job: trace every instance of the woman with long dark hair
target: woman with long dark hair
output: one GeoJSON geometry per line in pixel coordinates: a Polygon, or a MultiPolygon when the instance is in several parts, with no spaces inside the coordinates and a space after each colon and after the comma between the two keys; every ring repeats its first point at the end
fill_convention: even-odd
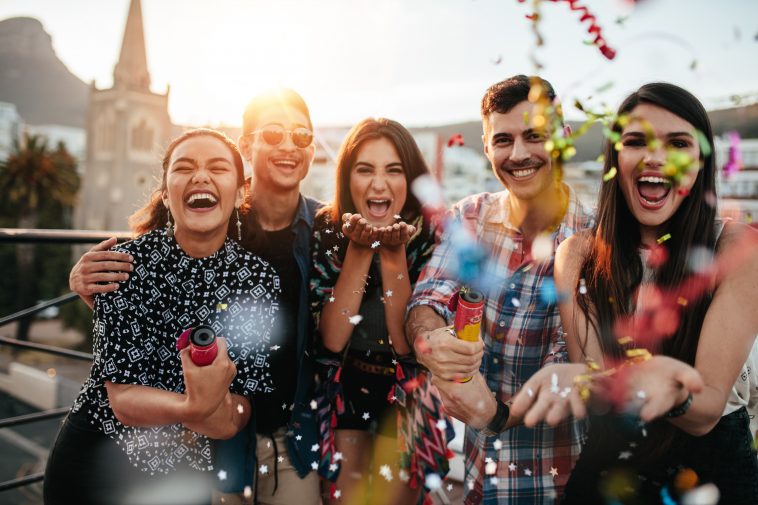
{"type": "Polygon", "coordinates": [[[368,484],[371,473],[373,483],[369,497],[370,503],[415,503],[420,484],[415,473],[425,467],[425,463],[413,460],[412,450],[417,435],[407,421],[398,434],[396,404],[406,409],[406,422],[410,417],[413,399],[419,397],[419,388],[402,389],[398,383],[410,380],[415,371],[408,361],[412,350],[406,340],[403,326],[406,307],[414,284],[433,249],[434,230],[422,214],[420,204],[411,191],[411,185],[418,177],[429,173],[420,151],[409,131],[395,121],[380,118],[363,120],[351,129],[343,143],[337,159],[335,200],[318,214],[314,228],[312,290],[314,297],[313,308],[323,355],[331,356],[333,364],[324,375],[322,388],[332,405],[331,416],[322,421],[322,455],[331,448],[339,457],[329,454],[322,461],[322,474],[336,482],[330,493],[330,499],[353,500],[365,493],[358,486],[368,484]],[[401,462],[398,453],[398,436],[405,445],[406,459],[401,462]]]}
{"type": "Polygon", "coordinates": [[[172,142],[165,152],[161,185],[147,205],[133,216],[131,224],[137,238],[114,249],[134,256],[135,270],[128,280],[121,279],[117,290],[96,295],[94,322],[94,364],[59,433],[47,464],[44,491],[45,504],[209,504],[215,479],[224,479],[224,469],[214,469],[211,440],[233,437],[250,419],[252,398],[273,388],[268,363],[270,340],[275,327],[279,290],[278,275],[269,265],[240,246],[240,210],[245,198],[242,158],[236,146],[224,133],[202,129],[187,131],[172,142]],[[216,357],[209,353],[204,365],[196,364],[180,337],[186,330],[204,325],[199,343],[211,345],[211,332],[218,336],[216,357]]]}
{"type": "Polygon", "coordinates": [[[716,219],[715,166],[711,125],[702,104],[685,89],[666,83],[652,83],[641,87],[622,102],[613,129],[618,138],[606,143],[604,172],[608,175],[599,195],[597,223],[593,230],[563,242],[556,255],[556,285],[566,294],[560,310],[570,356],[573,362],[591,361],[585,372],[582,365],[561,365],[562,369],[546,369],[524,386],[526,390],[513,404],[519,412],[537,398],[526,419],[531,423],[544,419],[553,422],[569,412],[569,402],[575,414],[583,414],[583,406],[577,397],[610,378],[599,415],[596,395],[592,394],[590,426],[587,442],[568,483],[564,503],[672,503],[697,483],[715,483],[725,504],[758,503],[758,463],[744,407],[722,417],[727,399],[758,332],[758,315],[745,304],[758,297],[758,261],[755,231],[745,226],[716,219]],[[572,395],[554,394],[566,384],[554,385],[566,376],[577,376],[572,395]]]}

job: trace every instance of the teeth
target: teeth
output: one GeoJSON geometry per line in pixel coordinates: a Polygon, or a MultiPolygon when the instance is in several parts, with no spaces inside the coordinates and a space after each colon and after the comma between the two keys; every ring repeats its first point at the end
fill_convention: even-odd
{"type": "Polygon", "coordinates": [[[533,168],[528,169],[515,170],[511,173],[516,177],[525,177],[532,174],[537,171],[533,168]]]}
{"type": "Polygon", "coordinates": [[[638,179],[638,182],[652,183],[661,184],[670,184],[670,180],[664,178],[652,176],[643,176],[638,179]]]}
{"type": "Polygon", "coordinates": [[[200,199],[207,199],[213,203],[217,203],[217,200],[212,194],[208,193],[194,193],[188,198],[187,203],[192,203],[197,200],[200,199]]]}
{"type": "Polygon", "coordinates": [[[369,203],[380,204],[389,203],[389,200],[379,200],[369,199],[368,201],[369,203]]]}
{"type": "Polygon", "coordinates": [[[275,160],[274,163],[276,165],[282,165],[286,166],[293,167],[297,165],[297,162],[294,160],[285,159],[281,159],[279,160],[275,160]]]}

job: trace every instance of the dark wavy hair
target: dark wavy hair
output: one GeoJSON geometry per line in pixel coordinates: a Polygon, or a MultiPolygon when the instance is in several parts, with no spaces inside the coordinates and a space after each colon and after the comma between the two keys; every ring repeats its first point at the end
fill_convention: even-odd
{"type": "Polygon", "coordinates": [[[366,141],[384,138],[391,142],[396,149],[403,167],[408,188],[407,196],[401,214],[406,222],[413,220],[421,213],[421,204],[413,194],[411,190],[411,184],[418,177],[430,173],[419,148],[410,132],[398,122],[384,118],[367,118],[355,125],[348,133],[340,149],[336,163],[336,185],[334,202],[321,209],[320,214],[328,213],[333,222],[340,222],[343,213],[356,213],[356,207],[350,193],[350,175],[360,149],[366,141]]]}
{"type": "MultiPolygon", "coordinates": [[[[151,194],[148,203],[129,217],[129,225],[135,236],[139,236],[158,228],[166,226],[168,213],[161,196],[167,187],[167,173],[171,157],[175,149],[183,142],[191,138],[202,136],[214,137],[224,143],[230,151],[237,174],[238,187],[244,185],[244,177],[242,157],[236,144],[224,133],[216,130],[200,128],[186,131],[171,141],[166,150],[161,164],[162,168],[162,174],[160,186],[151,194]]],[[[230,215],[228,235],[236,238],[236,231],[235,227],[236,216],[230,215]]],[[[246,212],[245,204],[239,208],[241,213],[246,212]]]]}

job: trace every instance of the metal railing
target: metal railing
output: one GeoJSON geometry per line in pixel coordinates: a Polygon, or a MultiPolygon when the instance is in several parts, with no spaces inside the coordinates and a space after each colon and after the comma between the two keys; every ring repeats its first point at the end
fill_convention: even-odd
{"type": "MultiPolygon", "coordinates": [[[[68,244],[96,243],[115,236],[120,242],[131,238],[131,232],[114,232],[79,230],[53,230],[0,228],[0,243],[61,243],[68,244]]],[[[79,360],[92,361],[93,354],[53,346],[18,340],[0,336],[0,345],[6,345],[11,347],[37,351],[79,360]]],[[[56,307],[78,299],[77,293],[69,293],[0,318],[0,327],[21,320],[28,318],[51,307],[56,307]]],[[[0,429],[60,417],[68,413],[70,407],[63,407],[4,419],[0,419],[0,429]]],[[[0,492],[29,485],[44,480],[44,473],[35,473],[0,483],[0,492]]]]}

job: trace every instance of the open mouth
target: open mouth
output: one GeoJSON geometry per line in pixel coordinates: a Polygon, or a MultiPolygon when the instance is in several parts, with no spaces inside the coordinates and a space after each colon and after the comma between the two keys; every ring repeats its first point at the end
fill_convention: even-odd
{"type": "Polygon", "coordinates": [[[271,160],[271,161],[277,168],[289,170],[294,169],[298,165],[298,161],[294,159],[288,158],[276,158],[271,160]]]}
{"type": "Polygon", "coordinates": [[[367,199],[366,202],[369,215],[379,218],[384,217],[388,214],[392,200],[390,199],[367,199]]]}
{"type": "Polygon", "coordinates": [[[208,192],[199,192],[197,193],[193,193],[186,198],[185,202],[190,209],[197,210],[209,209],[215,207],[218,203],[217,197],[208,192]]]}
{"type": "Polygon", "coordinates": [[[665,202],[672,189],[672,183],[670,179],[661,176],[643,175],[637,179],[636,184],[638,195],[643,205],[648,208],[660,208],[665,202]]]}

